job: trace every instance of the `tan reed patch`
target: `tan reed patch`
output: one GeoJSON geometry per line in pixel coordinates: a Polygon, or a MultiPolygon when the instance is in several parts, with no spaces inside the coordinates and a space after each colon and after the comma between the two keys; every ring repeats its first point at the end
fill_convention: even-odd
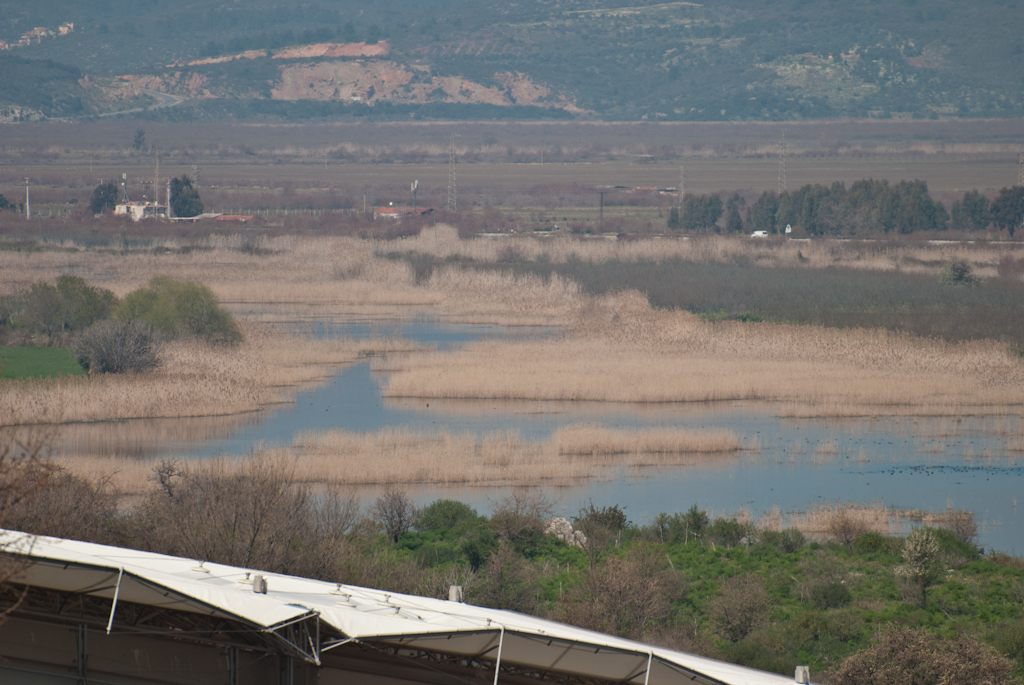
{"type": "Polygon", "coordinates": [[[732,400],[761,400],[788,404],[786,415],[876,415],[894,411],[942,415],[963,407],[1018,411],[1024,403],[1024,368],[996,342],[951,344],[878,330],[838,330],[817,327],[735,322],[707,323],[688,313],[651,310],[640,293],[628,293],[586,301],[570,333],[559,339],[535,341],[488,341],[471,344],[453,353],[426,352],[409,355],[398,363],[385,359],[376,361],[376,368],[391,372],[383,393],[391,397],[617,401],[626,402],[698,402],[732,400]]]}
{"type": "MultiPolygon", "coordinates": [[[[480,438],[469,434],[423,433],[400,429],[384,429],[370,434],[337,430],[310,432],[299,435],[290,447],[262,449],[259,453],[288,461],[297,481],[352,485],[396,483],[451,485],[571,485],[590,479],[604,480],[618,477],[622,470],[655,467],[677,467],[728,460],[728,454],[739,450],[740,440],[727,433],[709,435],[703,432],[671,431],[672,436],[654,436],[647,441],[641,431],[627,437],[621,432],[590,426],[580,428],[593,431],[592,453],[563,453],[558,437],[540,443],[523,441],[515,431],[496,432],[480,438]],[[662,445],[662,451],[622,450],[625,436],[637,447],[662,445]],[[599,442],[601,436],[613,441],[607,444],[599,442]]],[[[69,469],[79,474],[109,476],[115,486],[132,493],[140,493],[155,463],[127,456],[77,453],[66,461],[69,469]]],[[[224,468],[233,468],[231,459],[226,459],[224,468]]]]}
{"type": "Polygon", "coordinates": [[[776,510],[766,522],[778,526],[774,530],[785,528],[795,528],[803,533],[815,535],[830,535],[839,526],[850,527],[852,522],[853,526],[864,532],[873,532],[885,535],[900,535],[904,520],[920,520],[924,513],[910,510],[891,509],[879,502],[866,504],[836,501],[817,504],[805,511],[781,514],[776,510]]]}
{"type": "Polygon", "coordinates": [[[591,424],[583,424],[560,428],[553,433],[552,440],[559,453],[565,455],[588,455],[642,453],[656,454],[671,453],[686,453],[733,452],[743,448],[742,442],[733,434],[727,431],[718,431],[670,429],[633,430],[611,429],[591,424]]]}

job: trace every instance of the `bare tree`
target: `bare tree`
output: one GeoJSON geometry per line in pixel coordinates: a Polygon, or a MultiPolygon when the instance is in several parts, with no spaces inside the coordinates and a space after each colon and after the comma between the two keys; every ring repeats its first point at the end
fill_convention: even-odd
{"type": "Polygon", "coordinates": [[[766,621],[770,610],[768,597],[759,579],[749,575],[729,579],[723,585],[721,594],[707,604],[712,623],[720,635],[729,641],[738,642],[766,621]]]}
{"type": "Polygon", "coordinates": [[[467,593],[469,600],[475,603],[494,608],[530,613],[536,609],[538,598],[538,589],[535,571],[516,549],[505,542],[490,554],[482,570],[482,580],[476,589],[467,593]]]}
{"type": "Polygon", "coordinates": [[[635,639],[643,639],[662,628],[662,624],[670,615],[673,603],[683,592],[683,585],[678,573],[670,569],[659,547],[652,545],[635,545],[626,557],[610,556],[601,567],[592,567],[587,571],[584,583],[570,592],[562,604],[561,618],[567,622],[589,629],[635,639]]]}
{"type": "Polygon", "coordinates": [[[544,536],[544,521],[551,517],[552,505],[540,492],[535,492],[522,488],[516,488],[511,494],[492,504],[491,525],[499,539],[522,550],[534,544],[544,536]]]}
{"type": "Polygon", "coordinates": [[[330,492],[320,497],[294,481],[291,470],[284,462],[257,456],[236,470],[219,461],[182,467],[164,462],[157,466],[154,478],[162,486],[152,491],[126,526],[125,534],[134,538],[133,544],[139,548],[190,558],[264,570],[336,580],[341,573],[345,533],[353,526],[358,516],[358,505],[354,497],[330,492]]]}
{"type": "Polygon", "coordinates": [[[133,321],[109,320],[96,324],[82,332],[75,341],[73,346],[76,357],[91,373],[123,373],[130,372],[139,373],[151,370],[159,366],[160,362],[157,356],[153,331],[150,326],[133,321]]]}
{"type": "Polygon", "coordinates": [[[573,527],[583,533],[584,538],[581,543],[587,555],[590,567],[595,567],[600,558],[608,549],[622,531],[628,528],[630,524],[623,509],[615,505],[598,509],[591,500],[587,505],[581,508],[579,513],[573,520],[573,527]]]}
{"type": "MultiPolygon", "coordinates": [[[[0,494],[0,528],[12,527],[12,517],[18,509],[32,502],[45,488],[55,470],[50,458],[55,428],[51,425],[38,425],[23,427],[13,426],[14,417],[5,413],[0,416],[0,494]]],[[[0,586],[5,585],[21,569],[21,563],[10,557],[0,556],[0,586]]],[[[15,611],[24,599],[26,591],[20,591],[6,607],[0,609],[0,624],[4,623],[11,612],[15,611]]],[[[0,552],[5,552],[4,546],[0,544],[0,552]]]]}
{"type": "Polygon", "coordinates": [[[419,516],[419,511],[405,491],[390,484],[384,488],[381,494],[376,500],[371,510],[372,517],[380,522],[389,538],[396,543],[414,526],[419,516]]]}
{"type": "Polygon", "coordinates": [[[935,636],[923,630],[897,627],[882,633],[873,645],[852,655],[842,662],[828,678],[829,685],[937,685],[941,683],[984,683],[988,685],[1009,685],[1020,682],[1010,674],[1014,664],[989,646],[966,634],[951,638],[935,636]]]}
{"type": "Polygon", "coordinates": [[[945,514],[940,517],[937,523],[938,527],[946,529],[952,532],[960,541],[973,544],[977,540],[978,534],[978,526],[974,516],[973,512],[964,510],[955,510],[950,507],[945,514]]]}

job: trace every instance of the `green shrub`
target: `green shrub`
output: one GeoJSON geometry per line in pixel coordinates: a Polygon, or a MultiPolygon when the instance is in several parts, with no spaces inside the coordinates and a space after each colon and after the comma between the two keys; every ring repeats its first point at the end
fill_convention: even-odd
{"type": "Polygon", "coordinates": [[[97,321],[109,317],[117,301],[116,296],[109,290],[90,286],[80,277],[64,275],[58,278],[56,286],[41,282],[34,284],[25,298],[18,322],[33,331],[45,334],[52,339],[70,333],[83,330],[97,321]]]}
{"type": "Polygon", "coordinates": [[[711,523],[707,528],[705,532],[705,540],[713,544],[724,546],[728,548],[737,546],[748,532],[748,527],[738,522],[734,519],[728,519],[720,518],[711,523]]]}
{"type": "Polygon", "coordinates": [[[940,275],[940,282],[946,285],[961,286],[969,286],[978,284],[980,279],[973,274],[973,270],[970,264],[964,259],[954,258],[945,265],[940,275]]]}
{"type": "Polygon", "coordinates": [[[787,554],[791,554],[802,548],[806,543],[806,538],[800,531],[794,528],[790,528],[782,531],[768,531],[770,530],[759,531],[757,535],[760,543],[764,545],[774,547],[787,554]]]}
{"type": "Polygon", "coordinates": [[[889,537],[876,532],[869,532],[861,535],[854,540],[852,547],[854,552],[861,554],[886,553],[887,554],[899,554],[900,541],[894,538],[889,537]]]}
{"type": "Polygon", "coordinates": [[[423,531],[455,528],[463,521],[476,519],[478,515],[475,509],[462,502],[448,499],[441,499],[433,502],[424,508],[417,523],[417,529],[423,531]]]}
{"type": "Polygon", "coordinates": [[[810,602],[815,606],[821,609],[829,609],[842,607],[849,603],[851,599],[851,595],[846,585],[839,582],[824,582],[814,584],[810,590],[810,602]]]}
{"type": "Polygon", "coordinates": [[[216,297],[208,287],[195,281],[179,281],[163,276],[156,276],[144,287],[130,293],[116,308],[115,315],[118,319],[143,323],[151,326],[168,337],[196,337],[212,343],[233,344],[241,341],[242,335],[228,312],[219,307],[216,297]]]}
{"type": "Polygon", "coordinates": [[[971,561],[980,558],[980,550],[973,543],[962,541],[956,532],[945,528],[934,528],[933,531],[941,552],[947,556],[959,557],[966,561],[971,561]]]}

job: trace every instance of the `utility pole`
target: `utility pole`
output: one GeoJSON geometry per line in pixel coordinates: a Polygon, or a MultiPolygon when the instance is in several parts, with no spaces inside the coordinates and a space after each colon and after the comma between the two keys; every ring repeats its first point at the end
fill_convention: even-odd
{"type": "Polygon", "coordinates": [[[128,202],[127,189],[127,176],[126,172],[122,172],[122,177],[123,202],[126,203],[128,202]]]}
{"type": "Polygon", "coordinates": [[[155,171],[153,189],[154,187],[154,218],[156,214],[156,208],[159,204],[159,192],[160,188],[159,175],[159,151],[158,147],[154,146],[155,162],[155,171]]]}
{"type": "Polygon", "coordinates": [[[604,196],[606,191],[599,191],[600,201],[599,221],[603,221],[604,196]]]}
{"type": "Polygon", "coordinates": [[[27,176],[25,180],[26,194],[26,201],[25,205],[26,211],[26,218],[31,219],[30,193],[29,187],[29,179],[27,176]]]}
{"type": "Polygon", "coordinates": [[[447,209],[452,212],[457,211],[456,182],[456,163],[455,140],[458,135],[453,133],[450,138],[449,153],[449,171],[448,190],[447,209]]]}
{"type": "Polygon", "coordinates": [[[172,218],[171,199],[171,180],[168,176],[167,181],[166,189],[167,195],[167,206],[166,215],[168,219],[172,218]]]}
{"type": "Polygon", "coordinates": [[[416,212],[417,200],[418,180],[414,180],[414,181],[411,185],[411,189],[413,197],[413,213],[415,216],[416,212]]]}
{"type": "Polygon", "coordinates": [[[1018,169],[1017,186],[1024,187],[1024,150],[1021,150],[1019,154],[1018,163],[1018,169]]]}
{"type": "Polygon", "coordinates": [[[783,133],[779,145],[779,151],[778,188],[778,194],[780,195],[787,191],[786,160],[786,147],[785,134],[783,133]]]}

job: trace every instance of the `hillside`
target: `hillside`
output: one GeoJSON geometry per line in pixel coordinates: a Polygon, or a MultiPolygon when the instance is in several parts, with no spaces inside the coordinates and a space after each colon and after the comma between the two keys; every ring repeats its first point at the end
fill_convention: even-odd
{"type": "MultiPolygon", "coordinates": [[[[74,22],[73,33],[43,37],[12,48],[10,55],[63,63],[99,79],[89,95],[109,107],[148,88],[193,98],[187,106],[161,111],[160,116],[187,119],[264,116],[299,118],[336,117],[406,118],[433,111],[448,117],[479,116],[483,104],[497,117],[504,108],[520,117],[551,115],[618,120],[777,120],[836,117],[1004,117],[1024,114],[1024,53],[1018,27],[1024,24],[1024,7],[1008,0],[985,0],[967,5],[946,0],[846,3],[830,0],[725,0],[712,4],[634,0],[528,0],[511,4],[388,0],[363,5],[343,0],[315,0],[285,9],[265,0],[242,0],[220,3],[108,0],[85,4],[62,0],[43,0],[30,4],[8,5],[0,15],[0,40],[16,41],[26,29],[74,22]],[[398,106],[397,111],[367,107],[384,103],[398,106]]],[[[60,107],[48,116],[70,114],[60,107]]]]}

